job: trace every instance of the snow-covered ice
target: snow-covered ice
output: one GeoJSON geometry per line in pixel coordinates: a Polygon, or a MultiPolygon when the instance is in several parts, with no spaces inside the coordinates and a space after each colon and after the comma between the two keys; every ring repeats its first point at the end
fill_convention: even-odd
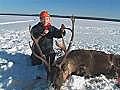
{"type": "MultiPolygon", "coordinates": [[[[46,78],[46,72],[44,67],[43,66],[31,66],[31,61],[30,57],[31,51],[29,47],[29,41],[31,41],[32,43],[30,36],[28,28],[29,24],[33,25],[37,23],[38,22],[38,18],[34,17],[22,17],[4,16],[0,16],[0,90],[46,90],[50,89],[53,90],[53,88],[48,88],[49,82],[45,80],[35,80],[36,76],[38,73],[44,78],[46,78]],[[42,70],[39,72],[37,71],[38,67],[42,70]]],[[[71,49],[75,49],[79,48],[84,49],[94,49],[104,51],[108,53],[120,54],[120,23],[113,22],[109,22],[86,20],[76,20],[75,25],[75,35],[73,44],[71,49]]],[[[113,84],[115,84],[115,80],[107,80],[103,74],[99,77],[87,79],[84,79],[84,77],[77,76],[73,75],[65,82],[61,89],[66,90],[120,90],[113,84]]],[[[70,20],[66,19],[58,19],[54,18],[56,19],[52,19],[52,23],[59,28],[62,23],[63,23],[67,26],[65,27],[71,27],[70,20]]],[[[69,30],[68,32],[65,37],[65,41],[67,45],[68,44],[68,40],[70,36],[69,30]]]]}

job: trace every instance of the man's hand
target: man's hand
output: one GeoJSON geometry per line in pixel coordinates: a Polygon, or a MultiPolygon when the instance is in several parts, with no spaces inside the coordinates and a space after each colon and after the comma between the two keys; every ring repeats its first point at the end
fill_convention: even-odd
{"type": "Polygon", "coordinates": [[[63,33],[65,29],[66,28],[64,24],[61,24],[61,29],[63,33]]]}

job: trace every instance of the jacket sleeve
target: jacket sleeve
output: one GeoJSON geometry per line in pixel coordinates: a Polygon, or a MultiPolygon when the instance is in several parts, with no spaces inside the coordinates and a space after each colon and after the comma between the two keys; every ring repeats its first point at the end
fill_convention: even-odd
{"type": "Polygon", "coordinates": [[[62,30],[57,28],[53,26],[52,28],[53,30],[53,37],[58,38],[62,38],[62,33],[64,37],[65,36],[65,32],[66,34],[65,29],[63,33],[62,30]]]}
{"type": "Polygon", "coordinates": [[[39,29],[36,25],[34,26],[33,26],[30,32],[33,36],[33,37],[38,38],[40,35],[39,29]]]}

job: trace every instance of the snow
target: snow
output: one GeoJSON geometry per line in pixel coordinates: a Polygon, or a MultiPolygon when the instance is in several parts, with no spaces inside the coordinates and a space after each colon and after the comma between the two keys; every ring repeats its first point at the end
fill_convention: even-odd
{"type": "MultiPolygon", "coordinates": [[[[31,51],[29,47],[29,41],[32,42],[30,36],[28,28],[29,24],[33,25],[32,26],[38,22],[38,18],[32,17],[22,17],[4,16],[0,16],[0,90],[50,90],[54,90],[52,87],[48,88],[49,84],[49,82],[45,80],[41,80],[37,80],[35,79],[37,75],[41,75],[44,79],[46,78],[46,73],[45,69],[43,65],[39,66],[32,66],[30,57],[31,51]]],[[[71,50],[74,49],[80,48],[85,49],[94,49],[106,52],[107,53],[111,53],[120,54],[120,23],[113,22],[109,22],[86,20],[76,20],[75,25],[75,35],[71,50]]],[[[72,75],[63,85],[61,89],[66,90],[118,90],[120,89],[115,86],[115,79],[111,80],[106,79],[104,75],[102,75],[99,77],[94,78],[86,79],[83,77],[72,75]]],[[[52,18],[52,23],[59,28],[62,23],[64,23],[66,27],[71,27],[70,20],[66,19],[58,19],[54,18],[53,20],[52,18]]],[[[69,44],[68,40],[70,36],[70,32],[68,30],[67,33],[65,37],[64,36],[66,44],[69,44]]]]}
{"type": "Polygon", "coordinates": [[[35,20],[28,20],[26,21],[18,21],[10,22],[6,22],[0,23],[0,25],[13,24],[17,23],[21,23],[33,21],[35,20]]]}

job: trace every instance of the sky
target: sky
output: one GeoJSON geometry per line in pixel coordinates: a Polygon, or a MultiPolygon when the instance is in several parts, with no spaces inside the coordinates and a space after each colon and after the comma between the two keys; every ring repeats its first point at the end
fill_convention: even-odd
{"type": "Polygon", "coordinates": [[[119,20],[120,16],[120,12],[119,12],[120,7],[119,3],[120,5],[120,0],[0,0],[0,13],[17,13],[34,14],[38,14],[41,12],[39,11],[45,10],[49,11],[50,14],[63,15],[68,15],[85,16],[90,16],[103,17],[114,18],[118,18],[119,20]]]}

